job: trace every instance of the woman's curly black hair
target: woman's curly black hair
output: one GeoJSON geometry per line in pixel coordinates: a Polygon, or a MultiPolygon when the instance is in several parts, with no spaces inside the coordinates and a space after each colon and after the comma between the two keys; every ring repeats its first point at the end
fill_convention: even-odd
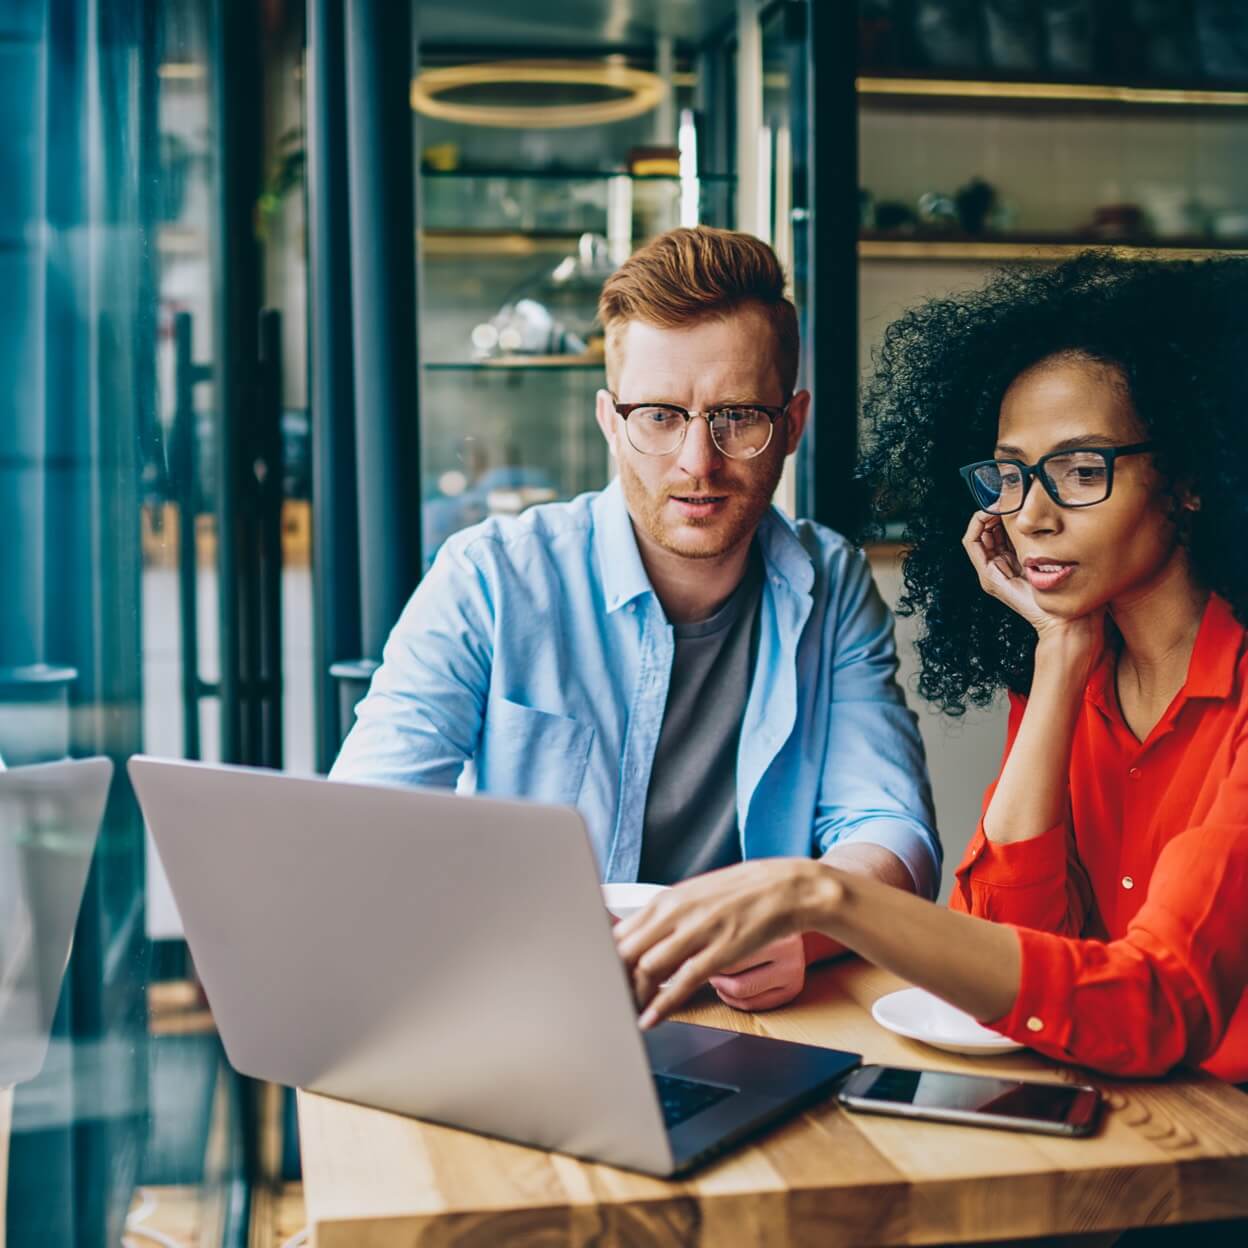
{"type": "Polygon", "coordinates": [[[859,469],[875,496],[877,517],[903,517],[906,556],[900,614],[921,616],[919,692],[949,714],[962,714],[968,703],[985,706],[1002,687],[1025,693],[1031,685],[1035,632],[1019,615],[983,592],[960,541],[975,507],[958,472],[960,466],[993,454],[1000,403],[1011,382],[1028,367],[1054,355],[1074,354],[1116,366],[1125,381],[1135,412],[1156,447],[1155,463],[1172,488],[1188,490],[1199,499],[1199,510],[1185,513],[1178,530],[1200,583],[1227,599],[1240,623],[1248,623],[1248,331],[1248,260],[1230,258],[1200,261],[1129,260],[1091,251],[1054,267],[1015,267],[998,272],[977,292],[931,300],[903,315],[887,330],[863,398],[870,442],[859,469]]]}

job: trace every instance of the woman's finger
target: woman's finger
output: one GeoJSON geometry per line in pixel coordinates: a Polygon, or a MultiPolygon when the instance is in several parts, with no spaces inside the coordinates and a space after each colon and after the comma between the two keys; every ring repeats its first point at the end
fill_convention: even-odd
{"type": "Polygon", "coordinates": [[[969,550],[973,547],[979,545],[987,523],[993,518],[982,512],[974,512],[963,535],[962,544],[969,550]]]}
{"type": "Polygon", "coordinates": [[[700,950],[705,950],[714,942],[716,925],[711,919],[701,916],[690,915],[683,924],[678,924],[664,939],[641,954],[637,961],[637,969],[656,981],[663,979],[700,950]]]}
{"type": "Polygon", "coordinates": [[[626,963],[633,964],[639,956],[671,932],[676,924],[676,914],[668,907],[659,908],[661,897],[641,911],[633,914],[622,920],[614,929],[617,951],[626,963]]]}
{"type": "Polygon", "coordinates": [[[640,1005],[645,1005],[663,983],[689,958],[698,951],[707,947],[713,939],[713,928],[697,921],[692,914],[684,924],[678,924],[649,947],[642,950],[632,963],[632,976],[635,994],[640,1005]]]}
{"type": "Polygon", "coordinates": [[[972,520],[963,538],[963,545],[977,570],[982,574],[995,550],[989,543],[995,542],[994,527],[988,523],[995,518],[978,513],[972,520]]]}
{"type": "Polygon", "coordinates": [[[683,964],[667,981],[643,1011],[639,1019],[639,1025],[643,1031],[652,1028],[678,1008],[709,978],[720,955],[714,948],[704,951],[683,964]]]}

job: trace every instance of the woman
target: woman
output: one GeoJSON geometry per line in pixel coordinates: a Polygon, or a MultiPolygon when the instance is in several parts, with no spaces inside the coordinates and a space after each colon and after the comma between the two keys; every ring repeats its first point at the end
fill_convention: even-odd
{"type": "Polygon", "coordinates": [[[682,884],[615,929],[650,1027],[712,974],[792,932],[818,931],[962,1008],[989,1026],[1052,1057],[1120,1075],[1155,1076],[1184,1061],[1235,1081],[1248,1080],[1248,689],[1248,410],[1242,378],[1248,273],[1242,263],[1123,263],[1093,253],[1052,269],[1003,272],[976,294],[930,302],[890,328],[865,405],[879,435],[866,469],[882,487],[883,504],[911,514],[903,611],[923,613],[920,692],[953,714],[1008,690],[1010,710],[1005,758],[957,876],[951,911],[816,862],[777,859],[747,863],[682,884]]]}

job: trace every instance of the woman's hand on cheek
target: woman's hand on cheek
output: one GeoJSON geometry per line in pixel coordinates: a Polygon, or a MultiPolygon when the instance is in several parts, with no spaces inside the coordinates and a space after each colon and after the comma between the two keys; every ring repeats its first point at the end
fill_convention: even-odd
{"type": "Polygon", "coordinates": [[[1039,630],[1051,619],[1037,601],[1034,591],[1026,579],[1000,517],[977,511],[972,517],[962,541],[984,592],[1004,603],[1039,630]]]}
{"type": "Polygon", "coordinates": [[[1011,543],[1001,517],[978,511],[973,515],[963,538],[963,545],[977,573],[982,590],[1002,602],[1032,625],[1039,637],[1060,645],[1074,657],[1078,656],[1090,662],[1100,650],[1104,637],[1104,609],[1100,608],[1086,615],[1074,617],[1057,616],[1045,608],[1028,580],[1011,543]]]}
{"type": "MultiPolygon", "coordinates": [[[[761,952],[774,943],[794,936],[798,952],[813,889],[813,872],[829,870],[808,860],[768,859],[745,863],[689,880],[665,892],[642,911],[626,919],[615,928],[617,947],[630,972],[638,1005],[642,1007],[641,1026],[646,1029],[667,1016],[713,976],[776,961],[761,952]]],[[[783,969],[786,987],[791,987],[787,954],[794,950],[786,947],[783,969]]],[[[760,997],[765,993],[751,983],[744,990],[760,997]]],[[[767,986],[767,995],[780,984],[767,986]]]]}

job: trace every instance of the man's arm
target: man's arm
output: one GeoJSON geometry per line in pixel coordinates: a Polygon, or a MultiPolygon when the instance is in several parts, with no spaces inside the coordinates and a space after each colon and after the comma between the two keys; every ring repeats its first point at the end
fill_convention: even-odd
{"type": "Polygon", "coordinates": [[[939,892],[942,851],[937,835],[925,757],[915,715],[909,710],[896,680],[897,662],[892,616],[877,591],[865,554],[854,552],[845,560],[832,633],[825,642],[834,652],[827,736],[813,836],[817,857],[840,852],[850,846],[868,846],[888,852],[887,856],[851,854],[845,861],[851,869],[871,863],[868,873],[892,883],[873,868],[895,871],[894,860],[903,864],[910,880],[907,890],[932,899],[939,892]]]}
{"type": "Polygon", "coordinates": [[[471,541],[453,538],[444,545],[433,566],[410,599],[386,643],[381,663],[367,695],[356,708],[356,720],[330,773],[332,779],[452,788],[479,743],[493,659],[493,601],[486,575],[472,557],[471,541]]]}
{"type": "MultiPolygon", "coordinates": [[[[865,556],[847,551],[825,642],[833,652],[832,695],[827,709],[829,727],[813,833],[815,851],[828,864],[933,899],[939,890],[942,851],[936,832],[924,753],[916,722],[896,682],[897,663],[892,617],[877,591],[865,556]]],[[[804,985],[806,965],[842,954],[845,948],[825,935],[809,933],[783,939],[710,981],[725,1004],[744,1010],[773,1009],[797,997],[804,985]]]]}

